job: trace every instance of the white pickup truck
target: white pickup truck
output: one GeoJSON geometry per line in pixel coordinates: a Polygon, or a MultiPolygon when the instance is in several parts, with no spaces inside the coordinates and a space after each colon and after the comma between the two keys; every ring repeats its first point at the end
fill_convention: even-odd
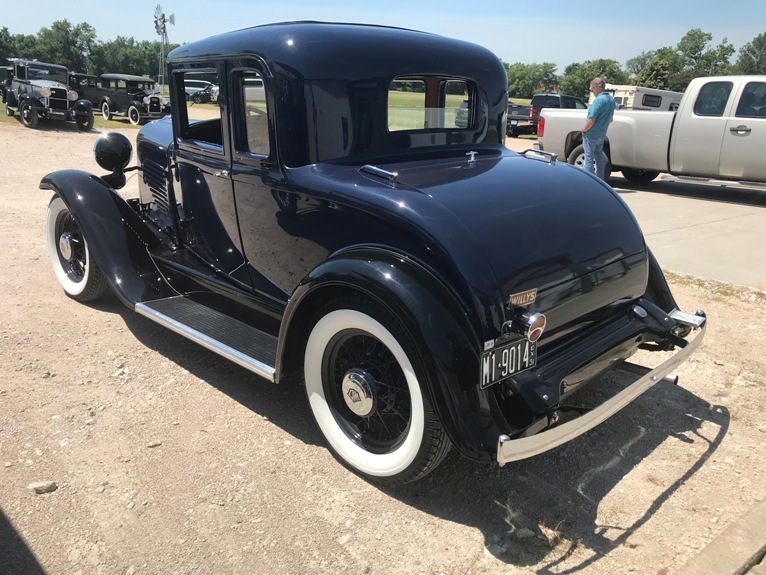
{"type": "MultiPolygon", "coordinates": [[[[645,182],[653,180],[662,171],[682,178],[766,186],[766,76],[719,76],[693,79],[686,90],[676,112],[617,111],[608,131],[604,151],[607,158],[607,179],[610,171],[620,171],[628,181],[645,182]]],[[[544,109],[539,122],[537,147],[541,150],[563,156],[570,164],[581,165],[583,160],[582,133],[586,114],[585,110],[544,109]]]]}

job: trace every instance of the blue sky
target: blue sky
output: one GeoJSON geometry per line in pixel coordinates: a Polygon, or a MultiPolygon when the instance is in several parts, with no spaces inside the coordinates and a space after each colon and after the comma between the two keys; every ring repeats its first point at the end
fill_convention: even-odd
{"type": "MultiPolygon", "coordinates": [[[[481,44],[507,62],[537,63],[553,62],[560,74],[569,63],[609,57],[621,63],[642,52],[676,44],[689,29],[698,28],[713,34],[713,46],[727,38],[737,50],[759,34],[766,33],[766,0],[707,0],[582,2],[569,0],[544,2],[423,0],[419,1],[388,0],[374,3],[361,0],[285,0],[269,3],[241,0],[204,1],[192,0],[159,0],[166,15],[175,14],[176,24],[167,28],[171,43],[184,43],[232,30],[267,23],[296,20],[313,20],[391,25],[422,30],[481,44]]],[[[68,19],[73,25],[86,22],[95,28],[100,40],[111,40],[120,35],[134,38],[139,41],[157,39],[152,19],[158,2],[133,1],[110,3],[74,2],[63,0],[35,0],[33,8],[17,5],[20,9],[4,9],[0,27],[7,27],[11,34],[34,34],[58,20],[68,19]]]]}

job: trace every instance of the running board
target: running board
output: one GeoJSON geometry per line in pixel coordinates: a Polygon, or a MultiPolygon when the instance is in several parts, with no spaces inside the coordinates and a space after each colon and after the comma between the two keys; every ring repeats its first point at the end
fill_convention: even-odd
{"type": "Polygon", "coordinates": [[[685,183],[692,183],[722,187],[728,187],[740,189],[754,188],[761,189],[766,188],[766,183],[762,182],[750,181],[722,180],[720,179],[700,177],[665,174],[660,177],[661,180],[666,181],[685,183]]]}
{"type": "Polygon", "coordinates": [[[277,338],[240,321],[182,296],[137,303],[135,307],[136,312],[152,320],[251,371],[273,382],[275,377],[277,338]]]}

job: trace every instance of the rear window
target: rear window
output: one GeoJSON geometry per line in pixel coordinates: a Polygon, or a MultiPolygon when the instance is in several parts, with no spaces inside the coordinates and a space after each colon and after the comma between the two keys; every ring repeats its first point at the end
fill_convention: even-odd
{"type": "Polygon", "coordinates": [[[388,92],[388,128],[390,132],[420,130],[473,128],[475,124],[475,97],[468,81],[457,79],[448,79],[437,77],[400,77],[391,82],[388,92]]]}
{"type": "Polygon", "coordinates": [[[539,108],[549,107],[552,108],[560,108],[560,97],[551,95],[549,96],[533,96],[532,102],[532,106],[539,108]]]}

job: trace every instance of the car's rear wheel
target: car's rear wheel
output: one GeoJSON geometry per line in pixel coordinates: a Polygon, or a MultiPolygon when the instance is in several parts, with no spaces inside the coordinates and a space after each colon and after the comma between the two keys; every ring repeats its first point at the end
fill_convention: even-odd
{"type": "Polygon", "coordinates": [[[109,103],[105,101],[105,102],[102,103],[101,107],[102,115],[105,120],[111,120],[112,116],[110,109],[109,103]]]}
{"type": "Polygon", "coordinates": [[[343,464],[375,483],[389,487],[411,482],[428,474],[444,459],[451,445],[421,386],[418,376],[422,371],[409,339],[397,320],[381,307],[366,300],[353,298],[348,300],[334,302],[321,310],[309,334],[304,357],[304,377],[311,410],[333,453],[343,464]]]}
{"type": "Polygon", "coordinates": [[[55,275],[67,295],[75,300],[83,302],[93,301],[102,297],[109,289],[108,282],[100,269],[92,259],[86,242],[76,221],[63,200],[57,195],[50,200],[47,214],[46,233],[49,259],[55,275]]]}
{"type": "Polygon", "coordinates": [[[80,131],[87,132],[91,130],[94,124],[94,117],[92,112],[85,115],[78,115],[74,118],[77,126],[80,131]]]}
{"type": "MultiPolygon", "coordinates": [[[[583,145],[579,145],[574,148],[567,158],[569,164],[574,165],[580,168],[583,168],[585,155],[583,145]]],[[[608,181],[611,175],[612,168],[609,158],[605,153],[603,153],[605,170],[604,176],[604,180],[608,181]]]]}
{"type": "Polygon", "coordinates": [[[22,103],[20,110],[20,114],[21,120],[23,125],[30,128],[34,128],[37,126],[39,118],[37,110],[32,107],[29,103],[22,103]]]}
{"type": "Polygon", "coordinates": [[[658,171],[643,170],[627,168],[622,168],[621,173],[626,180],[636,183],[644,183],[652,181],[659,175],[658,171]]]}
{"type": "Polygon", "coordinates": [[[141,113],[135,105],[131,105],[128,109],[128,119],[132,125],[139,125],[141,122],[141,113]]]}

